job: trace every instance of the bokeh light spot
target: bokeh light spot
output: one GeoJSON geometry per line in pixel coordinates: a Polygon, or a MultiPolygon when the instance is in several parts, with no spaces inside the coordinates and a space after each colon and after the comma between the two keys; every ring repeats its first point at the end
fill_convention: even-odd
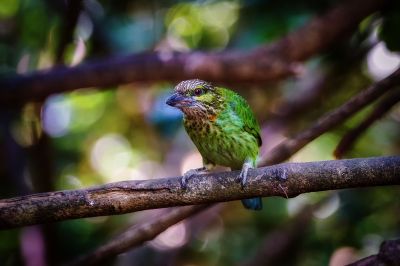
{"type": "Polygon", "coordinates": [[[320,219],[325,219],[332,215],[339,209],[340,205],[340,198],[337,193],[333,194],[332,194],[326,203],[325,203],[313,213],[315,217],[319,218],[320,219]]]}
{"type": "Polygon", "coordinates": [[[72,53],[72,57],[70,65],[73,66],[74,66],[80,63],[85,58],[86,52],[86,45],[83,39],[82,38],[78,38],[75,42],[74,45],[74,49],[72,53]]]}
{"type": "Polygon", "coordinates": [[[89,39],[93,32],[93,23],[88,15],[84,12],[82,12],[79,17],[77,25],[76,33],[75,34],[77,38],[86,41],[89,39]]]}
{"type": "Polygon", "coordinates": [[[298,196],[297,197],[288,199],[287,207],[288,215],[290,216],[294,216],[300,212],[307,204],[310,204],[310,201],[309,196],[305,195],[306,194],[302,194],[298,196]]]}
{"type": "Polygon", "coordinates": [[[46,133],[53,137],[60,137],[66,134],[68,131],[71,120],[71,106],[66,98],[62,95],[55,95],[49,97],[46,101],[42,113],[42,125],[46,133]]]}
{"type": "Polygon", "coordinates": [[[168,38],[173,39],[180,39],[186,42],[187,46],[193,48],[203,45],[209,46],[210,48],[219,49],[226,47],[230,38],[230,33],[239,17],[239,4],[235,1],[223,1],[215,3],[211,2],[200,3],[182,3],[177,5],[170,9],[166,15],[166,23],[168,30],[168,38]]]}
{"type": "Polygon", "coordinates": [[[185,222],[181,222],[177,224],[170,227],[165,231],[159,235],[153,240],[150,244],[157,249],[162,250],[167,250],[181,247],[182,246],[187,243],[187,228],[185,222]]]}
{"type": "Polygon", "coordinates": [[[138,155],[134,154],[128,141],[122,135],[116,134],[107,134],[96,141],[91,151],[91,166],[102,176],[112,180],[116,182],[122,173],[127,173],[127,170],[132,163],[137,160],[138,155]]]}
{"type": "Polygon", "coordinates": [[[104,112],[106,105],[109,93],[107,92],[103,92],[93,89],[87,89],[83,90],[75,91],[72,93],[68,94],[68,99],[71,105],[72,110],[71,131],[74,132],[86,130],[88,128],[100,118],[104,112]]]}
{"type": "Polygon", "coordinates": [[[19,0],[0,0],[0,18],[7,18],[15,15],[18,10],[20,2],[19,0]]]}
{"type": "Polygon", "coordinates": [[[183,174],[192,169],[194,169],[202,167],[202,158],[199,152],[193,151],[185,156],[182,162],[180,170],[181,170],[181,174],[183,174]]]}
{"type": "Polygon", "coordinates": [[[392,52],[388,50],[383,42],[380,42],[370,51],[367,57],[367,61],[368,69],[370,73],[375,80],[379,80],[387,76],[400,66],[400,54],[392,52]]]}

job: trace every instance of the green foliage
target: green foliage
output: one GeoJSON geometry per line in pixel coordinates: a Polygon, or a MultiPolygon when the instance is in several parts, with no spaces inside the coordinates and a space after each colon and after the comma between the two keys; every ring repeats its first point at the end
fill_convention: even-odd
{"type": "Polygon", "coordinates": [[[190,48],[202,47],[207,48],[223,48],[228,44],[230,34],[238,18],[239,4],[237,1],[222,1],[220,2],[212,2],[200,4],[194,3],[185,3],[177,4],[167,12],[165,21],[168,32],[172,37],[180,38],[184,40],[190,48]]]}
{"type": "Polygon", "coordinates": [[[18,0],[1,0],[0,3],[0,18],[2,18],[2,19],[14,16],[15,14],[18,10],[20,3],[18,0]]]}

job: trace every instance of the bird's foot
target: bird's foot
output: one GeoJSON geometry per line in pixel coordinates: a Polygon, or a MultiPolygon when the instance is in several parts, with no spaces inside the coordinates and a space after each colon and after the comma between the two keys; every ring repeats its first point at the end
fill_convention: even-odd
{"type": "Polygon", "coordinates": [[[187,188],[187,183],[188,179],[195,175],[202,174],[204,174],[208,172],[205,166],[200,168],[192,169],[184,173],[181,179],[181,185],[184,190],[188,189],[187,188]]]}
{"type": "Polygon", "coordinates": [[[244,163],[240,174],[238,179],[237,180],[241,185],[243,189],[246,185],[247,181],[248,170],[253,167],[252,166],[250,163],[246,162],[247,163],[244,163]]]}

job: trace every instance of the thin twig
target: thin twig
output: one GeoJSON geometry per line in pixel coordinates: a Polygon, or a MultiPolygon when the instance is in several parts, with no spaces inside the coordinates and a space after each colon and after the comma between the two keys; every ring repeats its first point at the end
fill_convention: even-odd
{"type": "Polygon", "coordinates": [[[339,107],[320,118],[316,123],[293,138],[285,140],[272,149],[272,151],[260,160],[260,165],[271,165],[286,160],[293,154],[302,148],[307,144],[324,133],[332,129],[346,120],[352,115],[359,111],[366,106],[377,99],[392,88],[400,84],[400,67],[388,77],[372,85],[367,89],[361,92],[339,107]]]}
{"type": "Polygon", "coordinates": [[[82,8],[83,0],[72,0],[68,1],[65,1],[59,11],[63,18],[61,24],[61,30],[60,39],[56,49],[55,56],[55,60],[56,64],[63,64],[64,59],[65,51],[69,43],[73,41],[74,37],[74,33],[82,8]]]}
{"type": "Polygon", "coordinates": [[[390,111],[393,106],[400,102],[400,90],[386,96],[383,100],[381,100],[371,113],[356,127],[347,132],[342,138],[334,151],[334,155],[337,159],[342,158],[345,153],[353,147],[355,141],[375,122],[384,116],[388,112],[390,111]]]}
{"type": "Polygon", "coordinates": [[[209,205],[199,205],[195,206],[190,206],[175,208],[163,215],[154,219],[132,226],[123,233],[114,238],[110,241],[96,249],[95,251],[86,256],[80,258],[71,265],[96,265],[103,260],[124,252],[131,248],[133,248],[142,244],[147,241],[151,240],[164,231],[172,225],[177,223],[188,217],[193,215],[209,207],[209,205]]]}
{"type": "Polygon", "coordinates": [[[370,45],[346,46],[343,52],[339,54],[340,60],[332,62],[331,60],[322,61],[318,69],[307,72],[307,76],[302,77],[307,85],[303,88],[297,89],[297,92],[293,95],[291,94],[289,98],[283,101],[276,107],[276,111],[268,116],[268,123],[275,123],[288,124],[297,118],[313,111],[323,105],[325,99],[331,97],[334,93],[336,94],[341,90],[346,90],[343,85],[350,77],[354,75],[354,71],[349,71],[349,69],[359,69],[368,53],[377,43],[371,43],[370,45]],[[312,80],[311,84],[308,80],[312,80]]]}
{"type": "Polygon", "coordinates": [[[294,264],[296,257],[293,251],[296,247],[301,246],[301,242],[307,233],[307,229],[312,221],[313,213],[331,198],[331,196],[322,199],[316,203],[304,206],[296,215],[285,224],[282,225],[278,228],[269,232],[264,239],[256,252],[252,257],[248,258],[244,261],[237,264],[243,266],[270,265],[287,265],[294,264]],[[288,252],[292,254],[292,256],[287,256],[288,252]]]}

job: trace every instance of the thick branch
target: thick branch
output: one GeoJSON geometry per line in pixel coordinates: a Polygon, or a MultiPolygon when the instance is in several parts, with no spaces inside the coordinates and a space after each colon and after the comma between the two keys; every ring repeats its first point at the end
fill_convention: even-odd
{"type": "Polygon", "coordinates": [[[187,190],[182,189],[180,183],[180,177],[141,181],[127,181],[108,184],[87,189],[73,190],[36,194],[20,197],[0,200],[0,229],[4,229],[31,224],[44,223],[76,218],[120,214],[142,210],[175,206],[203,204],[224,201],[228,201],[259,196],[274,196],[293,197],[301,193],[358,187],[400,184],[400,156],[393,157],[383,157],[303,163],[289,163],[260,168],[249,171],[249,180],[244,190],[236,181],[239,171],[209,174],[196,176],[190,179],[187,190]]]}
{"type": "Polygon", "coordinates": [[[400,84],[400,67],[388,77],[372,85],[367,89],[361,92],[339,107],[320,118],[316,123],[293,138],[286,140],[279,144],[266,156],[260,161],[260,165],[271,165],[275,163],[284,161],[307,144],[318,137],[342,123],[352,115],[371,103],[388,91],[394,87],[400,84]]]}
{"type": "Polygon", "coordinates": [[[136,54],[127,57],[106,59],[102,61],[87,63],[74,67],[68,68],[62,67],[33,73],[0,80],[0,105],[9,105],[35,99],[42,99],[53,93],[58,93],[80,88],[93,87],[104,87],[136,81],[177,80],[192,78],[200,78],[212,81],[266,81],[284,77],[296,73],[296,66],[293,62],[302,61],[324,50],[355,29],[360,21],[383,6],[387,1],[371,0],[354,0],[347,1],[328,12],[324,15],[311,20],[308,24],[277,42],[250,52],[232,52],[210,53],[196,52],[187,54],[166,52],[136,54]]]}

